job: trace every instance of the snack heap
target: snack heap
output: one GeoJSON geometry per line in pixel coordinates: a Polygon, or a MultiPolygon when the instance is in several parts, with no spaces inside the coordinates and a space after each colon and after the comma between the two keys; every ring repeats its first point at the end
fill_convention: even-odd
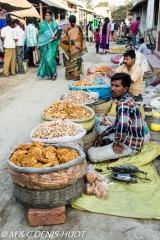
{"type": "Polygon", "coordinates": [[[99,73],[101,75],[106,75],[107,72],[110,71],[110,68],[106,66],[96,66],[96,73],[99,73]]]}
{"type": "Polygon", "coordinates": [[[92,94],[79,90],[78,91],[74,90],[71,90],[65,94],[62,101],[65,102],[71,102],[79,104],[83,104],[95,102],[96,101],[98,96],[92,94]]]}
{"type": "Polygon", "coordinates": [[[93,83],[93,82],[86,79],[81,79],[83,80],[79,80],[73,83],[73,86],[94,86],[97,85],[93,83]]]}
{"type": "Polygon", "coordinates": [[[75,149],[65,148],[67,147],[63,148],[62,147],[57,149],[53,146],[49,146],[45,147],[43,143],[37,142],[35,142],[31,144],[22,144],[15,148],[13,153],[10,159],[10,161],[17,165],[21,167],[30,167],[37,168],[50,167],[65,163],[70,161],[79,157],[79,153],[75,149]]]}
{"type": "Polygon", "coordinates": [[[76,126],[70,123],[69,123],[62,121],[53,121],[49,122],[46,122],[44,123],[40,126],[37,129],[34,133],[32,137],[34,138],[43,139],[50,139],[59,137],[68,136],[75,136],[76,134],[76,126]]]}
{"type": "Polygon", "coordinates": [[[60,101],[61,102],[56,102],[49,107],[48,109],[44,111],[44,116],[50,118],[57,118],[74,119],[84,119],[89,118],[92,114],[89,110],[82,106],[80,106],[76,104],[68,102],[64,102],[60,101]]]}
{"type": "Polygon", "coordinates": [[[122,46],[115,46],[111,48],[110,51],[111,52],[120,53],[124,53],[126,50],[126,48],[122,46]]]}
{"type": "Polygon", "coordinates": [[[108,183],[110,183],[93,169],[89,166],[86,174],[85,177],[86,182],[85,187],[85,194],[90,196],[91,195],[95,195],[99,198],[101,199],[105,199],[108,193],[108,183]]]}

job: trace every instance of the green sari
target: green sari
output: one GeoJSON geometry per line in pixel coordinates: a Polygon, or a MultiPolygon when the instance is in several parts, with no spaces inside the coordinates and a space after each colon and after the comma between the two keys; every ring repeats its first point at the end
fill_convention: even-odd
{"type": "Polygon", "coordinates": [[[47,79],[51,79],[53,76],[57,76],[57,66],[56,59],[58,52],[59,43],[58,39],[55,40],[53,39],[59,31],[61,31],[58,24],[53,20],[49,25],[46,20],[44,20],[40,27],[41,27],[39,34],[38,43],[39,50],[41,54],[42,58],[38,71],[37,76],[38,76],[42,79],[43,78],[47,79]]]}

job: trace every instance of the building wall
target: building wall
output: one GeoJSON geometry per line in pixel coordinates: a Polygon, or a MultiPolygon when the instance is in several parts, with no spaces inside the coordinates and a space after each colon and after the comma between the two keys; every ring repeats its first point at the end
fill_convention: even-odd
{"type": "Polygon", "coordinates": [[[146,24],[146,28],[149,29],[153,27],[154,27],[154,8],[155,0],[148,0],[147,11],[146,24]]]}

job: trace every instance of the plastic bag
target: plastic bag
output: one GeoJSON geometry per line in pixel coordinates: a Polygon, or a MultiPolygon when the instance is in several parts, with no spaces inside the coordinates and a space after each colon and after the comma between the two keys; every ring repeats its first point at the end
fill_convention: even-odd
{"type": "Polygon", "coordinates": [[[150,103],[151,106],[158,110],[160,110],[160,97],[156,97],[158,98],[154,98],[150,103]]]}
{"type": "Polygon", "coordinates": [[[91,165],[87,167],[87,172],[85,176],[85,182],[86,180],[84,193],[89,196],[91,195],[95,195],[100,199],[104,200],[107,197],[108,193],[108,186],[109,180],[104,178],[104,177],[100,175],[97,171],[95,171],[91,165]]]}

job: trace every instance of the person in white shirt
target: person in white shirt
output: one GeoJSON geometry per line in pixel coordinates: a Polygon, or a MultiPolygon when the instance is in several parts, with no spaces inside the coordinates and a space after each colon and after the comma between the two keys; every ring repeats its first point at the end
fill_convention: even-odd
{"type": "Polygon", "coordinates": [[[4,39],[4,61],[3,74],[5,74],[0,76],[2,77],[9,77],[10,75],[10,70],[12,76],[15,76],[16,54],[16,46],[17,36],[15,30],[12,28],[10,27],[13,25],[13,21],[10,19],[5,22],[7,22],[7,26],[3,28],[2,27],[1,33],[1,37],[3,41],[4,39]]]}
{"type": "Polygon", "coordinates": [[[144,38],[140,38],[139,41],[140,47],[139,45],[138,51],[142,53],[143,55],[147,55],[148,53],[148,49],[145,43],[144,42],[144,38]]]}
{"type": "Polygon", "coordinates": [[[115,20],[113,20],[111,24],[111,26],[110,30],[112,37],[114,33],[114,30],[115,20]]]}
{"type": "Polygon", "coordinates": [[[28,18],[28,23],[29,23],[25,30],[25,36],[27,41],[27,45],[29,50],[29,62],[28,66],[31,67],[35,67],[35,65],[33,61],[33,50],[34,52],[37,45],[37,42],[36,29],[34,25],[34,19],[32,18],[28,18]]]}
{"type": "Polygon", "coordinates": [[[20,21],[17,19],[15,19],[14,22],[14,28],[17,35],[16,48],[16,56],[18,64],[18,73],[21,74],[25,74],[24,65],[23,67],[24,51],[24,32],[20,26],[20,21]]]}

